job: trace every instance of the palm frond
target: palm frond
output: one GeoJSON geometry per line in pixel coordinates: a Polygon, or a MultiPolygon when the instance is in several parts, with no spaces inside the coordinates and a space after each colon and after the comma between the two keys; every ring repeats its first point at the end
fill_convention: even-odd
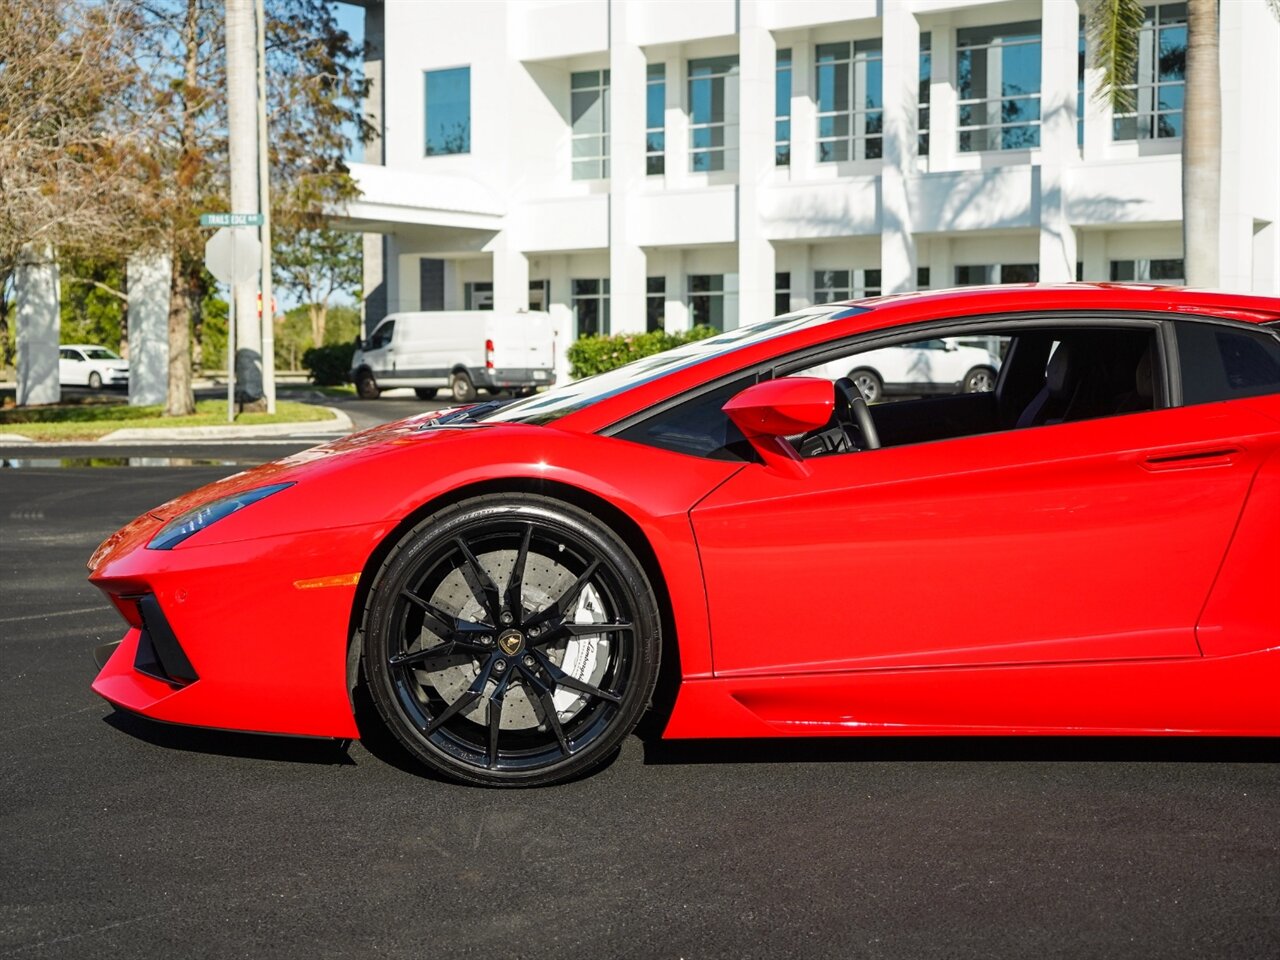
{"type": "Polygon", "coordinates": [[[1086,34],[1093,65],[1102,70],[1102,78],[1095,98],[1101,102],[1108,102],[1115,113],[1131,112],[1135,106],[1134,92],[1125,86],[1133,83],[1136,74],[1139,51],[1139,38],[1145,15],[1142,0],[1089,0],[1086,15],[1086,34]]]}

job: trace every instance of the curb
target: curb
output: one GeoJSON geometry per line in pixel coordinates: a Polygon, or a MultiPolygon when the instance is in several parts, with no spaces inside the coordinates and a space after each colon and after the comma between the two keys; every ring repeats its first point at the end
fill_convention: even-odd
{"type": "Polygon", "coordinates": [[[167,428],[127,428],[114,431],[95,440],[35,441],[28,437],[16,434],[0,434],[0,446],[10,443],[23,444],[58,445],[135,444],[142,442],[230,441],[291,436],[326,436],[353,432],[354,426],[349,416],[337,408],[324,407],[333,415],[333,419],[327,420],[242,426],[235,425],[167,428]]]}

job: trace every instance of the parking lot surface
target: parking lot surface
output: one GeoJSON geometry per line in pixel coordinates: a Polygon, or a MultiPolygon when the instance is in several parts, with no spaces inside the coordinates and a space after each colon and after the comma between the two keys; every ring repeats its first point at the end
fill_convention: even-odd
{"type": "MultiPolygon", "coordinates": [[[[92,646],[120,637],[123,623],[85,579],[84,562],[98,541],[136,514],[190,488],[289,447],[170,450],[167,462],[204,461],[199,466],[76,466],[77,457],[4,452],[21,463],[0,478],[0,957],[685,957],[1249,957],[1280,957],[1280,746],[1271,741],[919,739],[673,745],[630,739],[610,766],[585,780],[550,789],[498,792],[449,785],[426,777],[382,737],[351,745],[165,727],[119,713],[90,693],[92,646]]],[[[226,623],[228,634],[253,635],[254,623],[226,623]]],[[[306,637],[255,639],[305,644],[306,637]]]]}

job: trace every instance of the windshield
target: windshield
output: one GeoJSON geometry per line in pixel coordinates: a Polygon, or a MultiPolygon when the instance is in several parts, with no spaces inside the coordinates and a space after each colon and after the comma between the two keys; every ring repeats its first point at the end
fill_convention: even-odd
{"type": "Polygon", "coordinates": [[[825,304],[742,327],[640,359],[610,371],[567,383],[540,394],[487,411],[476,411],[473,417],[475,421],[539,424],[547,423],[670,373],[808,326],[865,312],[867,308],[825,304]]]}
{"type": "Polygon", "coordinates": [[[106,360],[121,359],[119,355],[108,349],[101,347],[90,347],[83,350],[84,355],[91,360],[106,360]]]}

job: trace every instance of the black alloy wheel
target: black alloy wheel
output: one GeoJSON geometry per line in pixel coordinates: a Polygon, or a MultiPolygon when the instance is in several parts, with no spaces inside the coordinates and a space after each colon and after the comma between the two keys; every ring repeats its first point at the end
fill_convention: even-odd
{"type": "Polygon", "coordinates": [[[473,498],[438,512],[408,533],[385,562],[371,592],[364,623],[364,668],[373,698],[385,723],[410,753],[440,774],[468,783],[498,786],[537,786],[576,777],[607,759],[636,724],[651,698],[660,658],[659,618],[653,592],[640,564],[614,532],[587,513],[567,504],[535,495],[503,494],[473,498]]]}

